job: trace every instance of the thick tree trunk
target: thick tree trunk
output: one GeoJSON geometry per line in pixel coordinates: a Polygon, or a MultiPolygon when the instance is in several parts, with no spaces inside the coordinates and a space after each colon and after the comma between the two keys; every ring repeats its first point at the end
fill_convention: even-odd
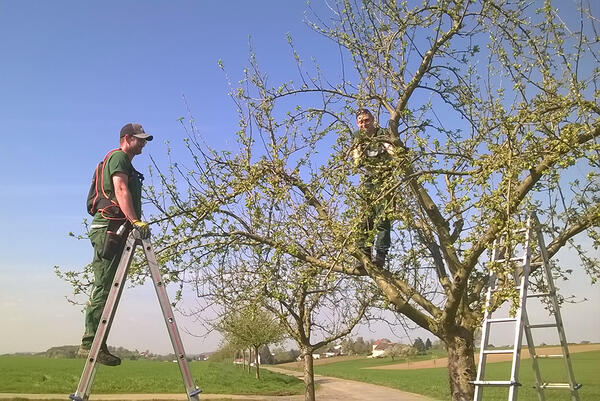
{"type": "Polygon", "coordinates": [[[304,368],[305,397],[305,401],[315,401],[315,395],[314,372],[313,365],[312,350],[303,350],[304,368]]]}
{"type": "Polygon", "coordinates": [[[259,362],[259,351],[258,346],[255,346],[255,361],[256,379],[258,380],[260,379],[259,362]]]}
{"type": "Polygon", "coordinates": [[[469,382],[476,378],[476,367],[474,359],[474,346],[473,331],[463,327],[454,327],[445,339],[448,350],[448,369],[452,401],[472,401],[474,394],[474,386],[469,382]]]}

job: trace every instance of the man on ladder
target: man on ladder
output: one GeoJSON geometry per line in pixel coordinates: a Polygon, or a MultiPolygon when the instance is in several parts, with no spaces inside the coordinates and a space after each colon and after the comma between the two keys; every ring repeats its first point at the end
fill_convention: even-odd
{"type": "MultiPolygon", "coordinates": [[[[120,130],[120,146],[107,154],[103,162],[98,164],[88,198],[88,212],[94,216],[89,235],[94,251],[92,266],[94,273],[93,289],[87,306],[85,318],[85,330],[77,356],[84,358],[88,357],[101,317],[124,247],[128,232],[132,227],[138,231],[141,238],[146,239],[150,236],[149,224],[141,220],[141,193],[143,176],[135,170],[131,162],[134,157],[140,154],[147,142],[152,140],[153,136],[146,133],[140,124],[128,123],[120,130]]],[[[122,361],[109,352],[106,343],[103,343],[97,357],[97,362],[110,366],[118,366],[122,361]]]]}
{"type": "Polygon", "coordinates": [[[87,359],[76,392],[68,396],[72,401],[88,401],[93,383],[98,363],[111,366],[120,365],[120,359],[108,352],[106,341],[121,296],[128,271],[133,259],[137,245],[142,247],[180,370],[188,401],[198,401],[198,395],[202,390],[195,385],[160,271],[156,256],[151,246],[149,224],[138,219],[141,215],[141,183],[144,177],[131,166],[132,158],[141,153],[146,142],[154,138],[146,133],[140,124],[130,123],[122,128],[120,134],[120,147],[109,152],[96,169],[88,196],[87,205],[88,212],[94,216],[90,232],[90,237],[94,250],[94,258],[92,264],[95,276],[94,286],[86,312],[85,331],[78,355],[87,359]]]}

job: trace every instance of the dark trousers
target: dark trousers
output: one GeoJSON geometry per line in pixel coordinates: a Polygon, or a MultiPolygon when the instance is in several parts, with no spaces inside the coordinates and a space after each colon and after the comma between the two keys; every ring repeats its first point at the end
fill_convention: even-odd
{"type": "Polygon", "coordinates": [[[91,348],[98,325],[101,319],[102,313],[110,291],[112,284],[124,247],[124,242],[120,249],[111,260],[101,257],[106,239],[106,234],[108,227],[90,229],[89,237],[94,250],[93,260],[91,264],[94,272],[94,280],[93,289],[86,309],[85,320],[85,332],[82,338],[82,347],[87,349],[91,348]]]}
{"type": "Polygon", "coordinates": [[[371,248],[374,242],[376,252],[380,254],[387,254],[391,246],[391,223],[389,219],[383,217],[384,213],[383,208],[375,207],[368,209],[366,219],[364,220],[361,228],[362,232],[361,245],[362,248],[371,248]]]}
{"type": "Polygon", "coordinates": [[[361,216],[364,216],[359,237],[359,246],[369,254],[374,242],[376,252],[382,254],[386,254],[391,246],[391,222],[386,216],[386,211],[391,203],[391,199],[387,196],[380,197],[383,183],[378,180],[376,176],[368,175],[362,178],[362,185],[365,195],[362,204],[361,216]]]}

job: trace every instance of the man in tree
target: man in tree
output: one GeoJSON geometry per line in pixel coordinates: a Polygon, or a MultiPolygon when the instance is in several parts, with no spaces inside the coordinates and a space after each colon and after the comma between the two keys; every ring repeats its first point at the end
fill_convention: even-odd
{"type": "MultiPolygon", "coordinates": [[[[124,247],[126,232],[118,233],[120,227],[128,222],[139,231],[142,238],[147,238],[150,233],[148,223],[141,221],[141,193],[143,176],[132,167],[131,161],[136,155],[141,154],[146,142],[152,140],[153,136],[147,134],[140,124],[128,123],[120,130],[120,147],[109,153],[100,168],[96,179],[102,181],[96,184],[100,189],[97,196],[105,198],[104,203],[100,203],[94,215],[89,235],[94,251],[92,266],[94,273],[94,282],[85,317],[85,332],[77,355],[84,358],[88,356],[124,247]],[[112,241],[113,247],[109,246],[112,241]]],[[[110,366],[120,365],[121,359],[109,353],[107,345],[103,343],[97,357],[97,362],[110,366]]]]}
{"type": "Polygon", "coordinates": [[[385,190],[385,182],[390,172],[389,162],[394,154],[394,150],[389,138],[388,131],[377,126],[373,114],[367,108],[360,108],[356,114],[358,131],[354,132],[353,139],[352,155],[355,168],[361,168],[361,216],[363,220],[359,234],[359,245],[369,260],[372,256],[373,233],[375,236],[375,255],[372,261],[377,267],[383,267],[391,244],[391,223],[385,212],[390,209],[392,197],[385,190]]]}

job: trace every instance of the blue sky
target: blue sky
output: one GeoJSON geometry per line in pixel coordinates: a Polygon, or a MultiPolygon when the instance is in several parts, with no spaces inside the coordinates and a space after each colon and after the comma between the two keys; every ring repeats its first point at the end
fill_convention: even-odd
{"type": "MultiPolygon", "coordinates": [[[[0,240],[0,314],[4,322],[0,331],[0,353],[23,351],[40,351],[55,345],[78,344],[82,332],[83,318],[80,309],[67,303],[64,297],[71,293],[70,288],[54,276],[52,266],[74,267],[88,264],[91,253],[89,242],[73,240],[66,233],[81,230],[81,221],[87,216],[84,204],[93,168],[109,149],[118,146],[118,130],[126,122],[140,122],[155,138],[133,162],[143,172],[150,163],[149,154],[164,163],[166,151],[165,140],[180,146],[185,133],[177,119],[187,115],[188,104],[201,132],[210,143],[227,147],[237,127],[235,107],[228,95],[227,81],[217,62],[222,59],[234,84],[241,77],[248,60],[250,35],[260,63],[276,83],[295,73],[293,61],[284,35],[290,32],[303,55],[316,57],[323,66],[337,66],[338,49],[304,24],[305,1],[204,2],[196,1],[104,1],[100,2],[58,1],[53,2],[0,0],[0,219],[4,222],[0,240]]],[[[165,353],[170,351],[170,345],[152,288],[147,285],[126,291],[111,334],[110,344],[165,353]]],[[[580,274],[568,283],[582,297],[586,296],[593,301],[573,307],[575,341],[586,339],[600,341],[600,321],[585,317],[597,316],[600,293],[580,274]]],[[[195,353],[214,349],[219,339],[213,336],[206,339],[184,335],[188,352],[195,353]]],[[[364,329],[362,333],[367,339],[390,334],[382,328],[370,333],[364,329]]],[[[194,322],[182,319],[182,326],[194,331],[194,322]]]]}
{"type": "MultiPolygon", "coordinates": [[[[54,345],[77,344],[82,333],[82,316],[79,308],[69,305],[64,298],[71,293],[70,288],[55,277],[52,271],[54,264],[67,268],[82,266],[89,262],[91,248],[88,241],[78,241],[66,235],[71,231],[81,232],[81,222],[87,216],[84,204],[93,168],[108,150],[118,146],[118,130],[127,122],[139,122],[156,137],[134,161],[139,170],[146,171],[151,155],[166,165],[166,141],[180,146],[185,133],[177,119],[191,110],[200,131],[211,144],[228,147],[238,126],[235,105],[229,97],[227,80],[217,61],[222,60],[234,85],[242,76],[242,68],[248,64],[250,37],[261,62],[275,79],[284,77],[294,64],[285,35],[301,36],[309,48],[326,59],[328,55],[323,49],[332,45],[307,29],[304,20],[305,3],[272,1],[246,2],[155,1],[51,2],[27,1],[0,1],[0,157],[0,218],[4,223],[0,244],[0,312],[8,322],[0,332],[0,353],[20,351],[39,351],[54,345]]],[[[125,293],[111,336],[111,344],[168,353],[170,345],[152,288],[145,286],[125,293]],[[150,333],[139,341],[131,332],[150,333]]],[[[189,337],[190,353],[214,349],[218,341],[214,337],[206,341],[189,337]]]]}

